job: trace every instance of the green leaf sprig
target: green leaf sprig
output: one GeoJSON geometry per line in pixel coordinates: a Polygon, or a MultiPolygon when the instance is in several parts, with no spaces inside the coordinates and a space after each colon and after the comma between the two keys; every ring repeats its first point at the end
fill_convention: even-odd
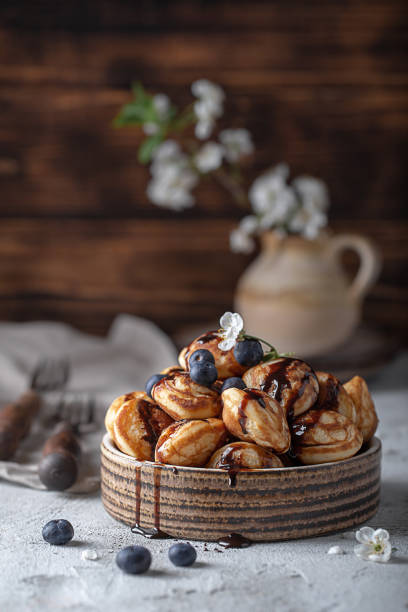
{"type": "Polygon", "coordinates": [[[156,130],[153,134],[147,136],[139,147],[138,158],[141,163],[146,164],[150,162],[156,149],[165,139],[169,133],[181,131],[196,121],[195,115],[191,105],[180,111],[175,105],[171,104],[164,117],[160,115],[154,103],[155,96],[146,91],[141,83],[134,83],[132,87],[133,99],[128,103],[124,104],[118,114],[113,121],[113,125],[118,128],[133,126],[141,127],[146,124],[154,125],[156,130]]]}
{"type": "Polygon", "coordinates": [[[269,350],[265,353],[261,361],[264,362],[284,357],[289,357],[293,356],[293,353],[279,353],[277,349],[271,344],[267,341],[261,338],[248,334],[243,330],[240,335],[238,339],[246,339],[255,340],[267,346],[269,350]]]}

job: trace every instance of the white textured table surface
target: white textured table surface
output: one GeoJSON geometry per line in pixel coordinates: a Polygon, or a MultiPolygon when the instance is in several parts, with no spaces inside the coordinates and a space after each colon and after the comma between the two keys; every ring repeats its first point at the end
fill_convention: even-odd
{"type": "Polygon", "coordinates": [[[76,611],[113,610],[173,611],[212,610],[256,612],[266,610],[299,612],[310,611],[396,611],[408,608],[408,357],[404,356],[371,383],[381,423],[378,434],[383,443],[383,464],[381,505],[377,516],[368,524],[389,530],[393,544],[397,549],[388,565],[360,561],[353,553],[354,531],[306,540],[254,545],[248,549],[223,551],[215,544],[197,543],[198,561],[192,568],[176,568],[168,562],[167,553],[171,541],[146,541],[105,514],[98,494],[89,497],[37,491],[5,483],[0,483],[0,610],[6,612],[71,610],[76,611]],[[151,570],[142,576],[126,576],[115,565],[115,554],[121,547],[136,543],[145,544],[154,555],[151,570]],[[67,518],[75,527],[75,539],[64,547],[53,547],[44,542],[41,535],[42,525],[52,518],[67,518]],[[96,549],[101,557],[95,561],[83,561],[80,554],[87,548],[96,549]],[[346,553],[339,556],[326,554],[331,545],[339,545],[346,553]]]}

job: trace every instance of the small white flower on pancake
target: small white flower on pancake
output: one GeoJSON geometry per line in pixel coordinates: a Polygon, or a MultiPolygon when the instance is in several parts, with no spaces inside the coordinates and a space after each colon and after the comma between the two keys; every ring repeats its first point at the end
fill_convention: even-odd
{"type": "Polygon", "coordinates": [[[251,154],[253,152],[254,148],[250,132],[242,127],[237,129],[226,129],[221,131],[219,135],[219,139],[224,146],[227,160],[231,162],[237,162],[242,156],[251,154]]]}
{"type": "Polygon", "coordinates": [[[335,546],[331,546],[327,552],[327,554],[332,555],[340,555],[344,554],[344,552],[341,548],[340,546],[336,545],[335,546]]]}
{"type": "Polygon", "coordinates": [[[220,326],[221,328],[219,334],[222,339],[218,346],[221,350],[226,351],[230,350],[235,344],[243,329],[243,320],[240,314],[238,313],[225,312],[220,319],[220,326]]]}
{"type": "Polygon", "coordinates": [[[355,546],[354,549],[355,554],[361,559],[368,561],[383,563],[388,562],[391,556],[392,550],[391,544],[389,538],[389,533],[384,529],[379,529],[375,530],[370,527],[364,527],[356,532],[356,539],[360,544],[355,546]]]}
{"type": "Polygon", "coordinates": [[[197,152],[194,157],[194,162],[199,171],[203,173],[207,173],[211,171],[215,170],[221,166],[224,152],[224,149],[221,145],[214,142],[207,142],[197,152]]]}

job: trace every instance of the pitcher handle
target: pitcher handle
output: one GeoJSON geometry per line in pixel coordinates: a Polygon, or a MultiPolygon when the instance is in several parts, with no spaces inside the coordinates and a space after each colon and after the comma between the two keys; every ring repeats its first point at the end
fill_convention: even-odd
{"type": "Polygon", "coordinates": [[[344,250],[350,249],[356,252],[360,259],[360,265],[356,275],[348,289],[349,294],[353,299],[358,300],[364,296],[377,279],[380,273],[382,260],[379,251],[370,240],[362,236],[354,234],[340,234],[333,237],[330,241],[330,246],[333,256],[337,257],[344,250]]]}

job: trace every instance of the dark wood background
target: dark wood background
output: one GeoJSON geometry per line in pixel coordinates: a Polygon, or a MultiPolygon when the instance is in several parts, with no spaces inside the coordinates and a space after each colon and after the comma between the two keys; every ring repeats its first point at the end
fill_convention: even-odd
{"type": "Polygon", "coordinates": [[[203,76],[221,84],[228,94],[228,122],[234,126],[246,125],[253,133],[258,150],[248,174],[252,177],[270,165],[286,159],[294,173],[308,173],[324,178],[331,188],[333,229],[359,231],[376,240],[384,255],[384,269],[364,308],[366,320],[408,339],[406,320],[408,300],[407,272],[408,248],[406,180],[408,105],[406,51],[407,3],[384,0],[338,2],[322,1],[177,1],[169,2],[100,0],[2,2],[0,12],[0,319],[23,320],[46,318],[67,321],[85,330],[103,334],[118,311],[150,317],[172,334],[184,326],[216,318],[232,304],[234,284],[250,258],[229,253],[228,232],[240,215],[224,191],[209,184],[199,190],[197,207],[179,215],[153,207],[144,195],[149,172],[137,163],[138,131],[112,129],[111,121],[121,104],[129,98],[129,84],[138,78],[152,91],[165,91],[179,104],[190,101],[189,83],[203,76]]]}

